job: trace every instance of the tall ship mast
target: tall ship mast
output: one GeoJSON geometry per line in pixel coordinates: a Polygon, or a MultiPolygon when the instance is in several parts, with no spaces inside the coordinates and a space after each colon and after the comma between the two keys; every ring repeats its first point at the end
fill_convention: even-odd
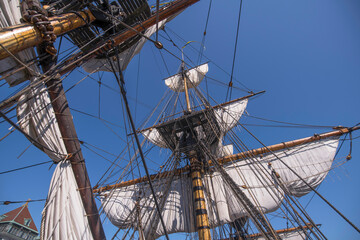
{"type": "MultiPolygon", "coordinates": [[[[341,211],[342,205],[332,203],[320,190],[332,172],[352,163],[359,126],[354,118],[350,126],[325,126],[295,123],[251,115],[251,106],[269,94],[267,90],[252,90],[235,78],[238,58],[242,31],[240,21],[244,19],[244,4],[249,4],[246,13],[251,13],[252,3],[223,4],[193,0],[179,0],[167,2],[138,0],[103,1],[39,0],[9,0],[1,3],[0,58],[0,75],[4,94],[0,106],[3,127],[1,140],[8,149],[23,148],[18,158],[32,158],[41,150],[49,161],[26,164],[1,173],[4,177],[25,171],[47,165],[48,190],[41,193],[35,202],[42,202],[40,239],[47,239],[232,239],[329,239],[328,230],[323,230],[321,219],[314,219],[307,206],[313,198],[319,201],[352,231],[351,236],[358,236],[360,231],[356,220],[341,211]],[[323,132],[278,140],[277,129],[270,136],[274,139],[268,144],[263,143],[256,121],[265,121],[273,123],[265,127],[323,128],[323,132]],[[235,39],[231,41],[221,34],[223,30],[218,19],[212,29],[208,28],[211,20],[234,12],[235,7],[238,15],[228,26],[235,39]],[[206,55],[210,47],[219,57],[231,48],[230,61],[222,63],[232,70],[227,76],[217,74],[225,70],[206,55]],[[191,26],[195,29],[199,22],[186,22],[188,18],[196,18],[198,12],[205,24],[199,42],[192,39],[191,26]],[[14,144],[12,138],[15,134],[23,142],[28,141],[27,147],[14,144]],[[146,63],[140,67],[140,60],[145,54],[146,63]],[[217,47],[209,40],[209,35],[216,39],[217,47]],[[139,78],[152,79],[139,85],[139,78]],[[155,67],[164,73],[160,76],[155,74],[155,67]],[[178,36],[184,30],[187,39],[178,36]],[[135,58],[139,63],[137,67],[131,61],[135,58]],[[227,14],[221,13],[221,8],[227,8],[227,14]],[[157,60],[150,60],[151,51],[157,60]],[[255,124],[249,123],[251,118],[255,119],[255,124]]],[[[22,202],[7,199],[2,204],[22,202]]],[[[11,196],[4,187],[3,196],[11,196]]],[[[297,87],[297,83],[289,80],[289,84],[297,87]]]]}

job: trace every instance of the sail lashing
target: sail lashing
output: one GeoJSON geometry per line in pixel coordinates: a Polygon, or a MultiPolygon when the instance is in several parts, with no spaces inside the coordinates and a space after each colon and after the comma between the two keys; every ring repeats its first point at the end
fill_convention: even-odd
{"type": "Polygon", "coordinates": [[[51,180],[47,199],[42,213],[41,230],[41,239],[70,239],[74,240],[79,239],[93,239],[93,236],[91,232],[82,201],[81,200],[76,181],[69,161],[62,161],[56,166],[51,180]]]}

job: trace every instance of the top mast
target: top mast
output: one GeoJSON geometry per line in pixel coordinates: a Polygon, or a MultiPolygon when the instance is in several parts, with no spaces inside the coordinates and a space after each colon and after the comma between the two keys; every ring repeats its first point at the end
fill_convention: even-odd
{"type": "MultiPolygon", "coordinates": [[[[185,66],[184,59],[183,59],[182,60],[181,69],[181,74],[184,82],[184,86],[186,99],[187,113],[191,113],[191,105],[190,103],[188,90],[187,83],[187,79],[185,70],[185,66]]],[[[183,58],[183,54],[182,55],[182,59],[183,58]]]]}

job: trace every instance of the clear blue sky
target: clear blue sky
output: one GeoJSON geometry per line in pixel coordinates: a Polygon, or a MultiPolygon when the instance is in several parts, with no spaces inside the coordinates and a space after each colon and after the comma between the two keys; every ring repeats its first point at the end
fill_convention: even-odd
{"type": "MultiPolygon", "coordinates": [[[[254,91],[267,90],[265,94],[249,102],[247,110],[250,115],[275,120],[307,124],[333,126],[339,125],[352,126],[360,121],[359,105],[360,71],[360,1],[356,0],[301,0],[244,0],[241,21],[234,76],[238,80],[233,84],[238,87],[242,87],[237,81],[254,91]]],[[[148,42],[139,56],[135,57],[126,71],[125,75],[130,102],[138,126],[160,99],[166,89],[163,80],[168,74],[158,50],[148,42]],[[139,104],[135,107],[135,97],[139,98],[139,104]]],[[[209,76],[225,83],[229,81],[233,57],[239,1],[213,1],[205,45],[204,55],[210,59],[209,76]],[[227,73],[215,66],[221,66],[227,73]]],[[[346,164],[332,172],[320,187],[320,192],[359,227],[360,225],[359,189],[360,179],[360,141],[356,138],[353,143],[353,159],[346,164]]],[[[45,198],[53,169],[49,164],[13,173],[0,175],[0,201],[8,200],[13,201],[45,198]]],[[[186,41],[201,41],[207,13],[209,1],[201,1],[187,10],[166,26],[166,30],[181,47],[184,43],[171,32],[174,32],[186,41]]],[[[30,143],[19,133],[14,133],[0,143],[1,159],[0,172],[49,160],[46,156],[38,151],[35,147],[30,147],[18,160],[17,158],[30,143]]],[[[317,224],[323,224],[321,228],[329,239],[360,239],[360,235],[317,198],[315,196],[307,209],[317,224]]],[[[99,126],[99,121],[73,112],[79,138],[116,154],[124,147],[122,141],[103,125],[99,126]]],[[[98,115],[98,85],[88,78],[68,93],[70,107],[98,115]]],[[[302,129],[258,127],[249,127],[254,134],[267,144],[273,144],[327,131],[327,129],[302,129]]],[[[104,119],[114,122],[122,122],[122,110],[119,96],[102,87],[101,104],[101,114],[104,119]]],[[[109,163],[87,149],[83,149],[92,183],[96,183],[109,163]]],[[[209,92],[219,101],[225,99],[226,87],[217,85],[209,81],[209,92]]],[[[29,208],[39,229],[41,212],[44,202],[30,204],[29,208]]],[[[175,74],[180,62],[162,50],[170,74],[175,74]]],[[[76,70],[64,83],[65,87],[69,87],[85,75],[76,70]]],[[[103,81],[112,86],[116,87],[115,81],[110,74],[104,74],[103,81]]],[[[0,214],[12,210],[20,205],[13,204],[8,206],[0,205],[0,214]]],[[[242,117],[241,122],[251,124],[265,124],[248,117],[242,117]]],[[[9,125],[1,122],[0,138],[8,132],[9,125]]],[[[197,61],[197,55],[188,46],[186,53],[197,61]]],[[[2,87],[0,92],[3,99],[12,91],[2,87]]],[[[108,233],[114,232],[108,220],[103,226],[108,233]]],[[[244,96],[245,92],[233,90],[233,98],[244,96]]],[[[349,147],[347,143],[339,156],[346,156],[349,147]]],[[[166,48],[174,50],[169,42],[160,38],[166,48]]],[[[123,129],[114,127],[121,137],[126,138],[123,129]]],[[[199,48],[200,44],[194,42],[192,46],[199,48]]],[[[355,132],[354,138],[360,134],[355,132]]],[[[175,54],[180,57],[178,50],[175,54]]]]}

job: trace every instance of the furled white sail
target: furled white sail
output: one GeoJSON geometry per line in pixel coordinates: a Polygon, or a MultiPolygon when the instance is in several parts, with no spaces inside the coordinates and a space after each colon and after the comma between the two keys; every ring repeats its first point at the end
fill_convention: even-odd
{"type": "Polygon", "coordinates": [[[59,240],[66,239],[70,240],[87,239],[93,239],[89,226],[85,211],[82,203],[73,172],[71,168],[71,164],[67,161],[62,161],[57,165],[52,178],[45,206],[42,214],[43,216],[41,226],[41,239],[46,240],[59,240]]]}
{"type": "Polygon", "coordinates": [[[39,149],[45,152],[54,162],[58,162],[66,158],[67,153],[54,112],[47,90],[44,84],[41,84],[32,88],[26,93],[19,98],[17,106],[17,115],[19,120],[19,124],[22,129],[34,139],[42,145],[36,145],[39,149]]]}
{"type": "MultiPolygon", "coordinates": [[[[12,74],[6,77],[6,80],[10,86],[14,86],[25,81],[30,79],[34,75],[36,76],[39,72],[38,67],[34,64],[28,65],[28,62],[36,56],[33,49],[27,49],[13,55],[23,63],[29,67],[22,70],[12,74]]],[[[20,24],[21,15],[20,8],[19,3],[20,5],[20,0],[5,0],[0,2],[0,28],[2,28],[20,24]]],[[[5,75],[10,72],[15,70],[19,67],[24,67],[13,57],[11,56],[5,59],[0,60],[0,75],[5,75]]]]}
{"type": "MultiPolygon", "coordinates": [[[[293,196],[302,196],[310,191],[309,187],[281,162],[284,162],[314,188],[320,184],[330,169],[338,144],[338,138],[330,138],[274,152],[275,157],[272,153],[265,156],[230,164],[223,168],[238,185],[257,208],[265,213],[273,212],[280,207],[283,199],[284,192],[274,177],[273,170],[279,174],[281,181],[293,196]]],[[[140,216],[144,233],[157,237],[164,234],[162,227],[156,219],[155,208],[147,183],[140,184],[113,190],[102,194],[102,202],[106,213],[112,223],[120,228],[126,228],[135,224],[140,216]],[[139,203],[140,214],[136,214],[135,207],[139,203]]],[[[154,182],[155,188],[160,197],[160,202],[165,200],[162,214],[168,233],[181,232],[195,232],[194,226],[192,192],[188,189],[192,189],[191,180],[186,174],[175,178],[167,192],[169,178],[161,179],[154,182]]],[[[237,200],[233,192],[225,182],[219,172],[215,171],[212,175],[208,174],[203,177],[205,199],[211,228],[232,222],[236,219],[249,215],[237,200]]]]}
{"type": "MultiPolygon", "coordinates": [[[[119,56],[121,70],[125,70],[132,59],[133,57],[139,53],[146,42],[147,40],[146,38],[142,37],[138,42],[126,50],[120,53],[119,56]]],[[[108,60],[109,59],[94,59],[96,58],[88,60],[86,63],[85,62],[82,66],[85,71],[91,73],[99,71],[104,71],[111,72],[113,71],[111,65],[108,60]]],[[[154,25],[150,27],[145,31],[144,35],[149,38],[150,36],[156,32],[156,25],[154,25]]],[[[166,19],[159,22],[158,27],[159,29],[163,27],[168,20],[166,19]]],[[[116,71],[118,71],[118,65],[117,61],[111,60],[112,64],[116,71]]]]}
{"type": "Polygon", "coordinates": [[[142,132],[142,135],[153,144],[159,147],[163,148],[167,148],[167,144],[166,143],[162,137],[159,132],[156,128],[151,128],[153,129],[149,129],[142,132]]]}
{"type": "Polygon", "coordinates": [[[246,108],[248,101],[248,99],[244,99],[242,100],[236,101],[218,108],[214,109],[217,122],[221,128],[222,133],[224,134],[230,130],[236,125],[246,108]]]}
{"type": "MultiPolygon", "coordinates": [[[[205,76],[208,71],[208,64],[206,63],[186,71],[185,71],[187,86],[188,89],[197,87],[201,82],[205,76]]],[[[183,92],[185,91],[183,75],[180,73],[165,79],[165,84],[172,90],[176,92],[183,92]]]]}

